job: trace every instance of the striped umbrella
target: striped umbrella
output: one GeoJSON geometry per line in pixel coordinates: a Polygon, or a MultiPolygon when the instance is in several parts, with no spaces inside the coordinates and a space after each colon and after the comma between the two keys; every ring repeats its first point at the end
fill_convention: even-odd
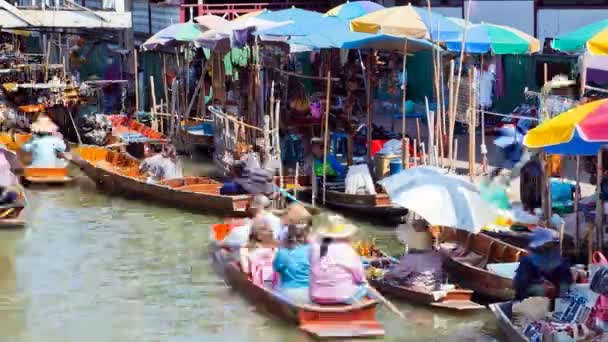
{"type": "MultiPolygon", "coordinates": [[[[465,47],[465,52],[470,53],[482,53],[480,54],[492,53],[497,55],[502,54],[525,54],[538,52],[540,49],[540,44],[539,40],[521,31],[511,27],[486,23],[472,24],[467,25],[465,47]]],[[[447,50],[459,52],[462,48],[462,36],[463,32],[456,37],[444,40],[447,50]]],[[[448,18],[452,21],[456,23],[464,29],[464,20],[456,18],[448,18]]]]}
{"type": "Polygon", "coordinates": [[[440,40],[453,39],[459,36],[462,31],[461,27],[452,21],[442,15],[433,12],[429,13],[427,9],[408,5],[391,7],[375,11],[350,21],[351,30],[358,32],[372,33],[373,34],[380,32],[386,34],[412,38],[440,40]]]}
{"type": "Polygon", "coordinates": [[[524,145],[530,148],[543,148],[547,153],[571,155],[595,155],[601,146],[608,143],[608,99],[603,99],[584,104],[569,110],[551,119],[544,122],[535,128],[529,131],[524,138],[524,145]]]}
{"type": "Polygon", "coordinates": [[[367,14],[379,10],[384,9],[384,6],[372,1],[354,1],[344,3],[333,8],[326,12],[326,16],[331,16],[340,18],[346,20],[350,20],[367,14]]]}
{"type": "Polygon", "coordinates": [[[565,52],[576,53],[581,53],[587,50],[595,55],[608,55],[608,18],[582,27],[574,31],[559,35],[553,39],[552,44],[553,49],[565,52]]]}

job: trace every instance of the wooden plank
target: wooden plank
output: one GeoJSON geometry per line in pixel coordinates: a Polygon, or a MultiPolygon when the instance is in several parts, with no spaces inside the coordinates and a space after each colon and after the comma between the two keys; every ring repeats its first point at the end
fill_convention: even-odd
{"type": "Polygon", "coordinates": [[[354,322],[351,324],[304,324],[300,326],[300,329],[318,338],[338,338],[361,337],[370,337],[383,336],[385,332],[381,325],[377,322],[370,322],[367,324],[363,322],[354,322]]]}

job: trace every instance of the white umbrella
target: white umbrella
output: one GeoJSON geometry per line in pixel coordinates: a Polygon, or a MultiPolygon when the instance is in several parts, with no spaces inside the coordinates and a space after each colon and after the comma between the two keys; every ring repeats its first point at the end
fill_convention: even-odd
{"type": "Polygon", "coordinates": [[[209,28],[209,30],[205,31],[200,38],[195,41],[195,46],[216,49],[222,43],[227,44],[232,37],[240,32],[248,31],[255,32],[283,26],[292,23],[292,21],[287,21],[277,22],[261,19],[254,17],[249,17],[238,20],[228,21],[223,22],[209,16],[202,16],[200,17],[194,18],[202,25],[209,28]]]}
{"type": "Polygon", "coordinates": [[[476,186],[465,179],[456,175],[448,174],[445,170],[434,167],[421,166],[405,170],[398,174],[383,179],[380,183],[388,194],[392,202],[416,213],[432,225],[451,227],[477,233],[486,225],[494,222],[497,216],[497,210],[482,199],[476,186]]]}

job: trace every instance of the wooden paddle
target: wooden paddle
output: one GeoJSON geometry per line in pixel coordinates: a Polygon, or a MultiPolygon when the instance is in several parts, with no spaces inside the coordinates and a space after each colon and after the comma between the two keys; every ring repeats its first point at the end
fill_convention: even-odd
{"type": "Polygon", "coordinates": [[[371,294],[371,295],[379,300],[385,304],[391,312],[398,316],[402,319],[406,319],[405,315],[391,302],[387,299],[368,283],[364,284],[368,290],[371,294]]]}

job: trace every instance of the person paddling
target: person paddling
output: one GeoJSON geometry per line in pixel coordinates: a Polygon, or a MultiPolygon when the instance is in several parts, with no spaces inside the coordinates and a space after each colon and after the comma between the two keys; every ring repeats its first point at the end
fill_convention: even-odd
{"type": "Polygon", "coordinates": [[[361,258],[352,247],[350,243],[358,228],[354,225],[346,223],[341,216],[334,215],[328,217],[328,223],[317,230],[317,234],[321,241],[312,243],[310,253],[310,293],[312,301],[319,304],[352,304],[362,299],[368,294],[365,275],[361,258]]]}
{"type": "Polygon", "coordinates": [[[516,300],[522,300],[528,297],[536,296],[555,297],[564,294],[573,282],[572,274],[568,264],[560,257],[559,242],[554,236],[553,232],[546,228],[536,228],[532,234],[532,238],[530,244],[530,255],[522,257],[518,266],[515,277],[513,281],[513,286],[516,292],[515,297],[516,300]]]}

